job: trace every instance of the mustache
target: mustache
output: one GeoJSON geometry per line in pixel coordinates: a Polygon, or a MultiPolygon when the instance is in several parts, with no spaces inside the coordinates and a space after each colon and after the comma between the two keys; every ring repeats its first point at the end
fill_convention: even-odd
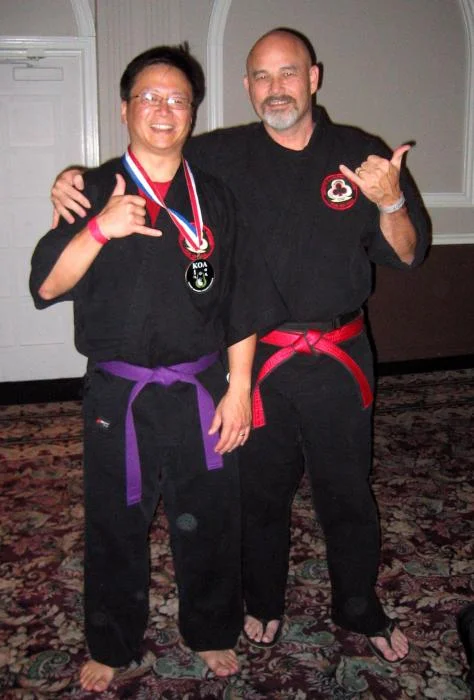
{"type": "Polygon", "coordinates": [[[296,104],[294,98],[285,94],[280,95],[275,95],[267,97],[263,102],[263,106],[271,106],[276,103],[296,104]]]}

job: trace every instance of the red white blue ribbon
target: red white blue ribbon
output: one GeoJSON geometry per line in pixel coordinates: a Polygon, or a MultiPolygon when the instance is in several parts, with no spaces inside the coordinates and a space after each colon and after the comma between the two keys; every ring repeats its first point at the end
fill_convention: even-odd
{"type": "Polygon", "coordinates": [[[187,242],[191,250],[198,254],[202,252],[203,240],[203,219],[195,182],[192,172],[187,161],[183,158],[183,167],[194,219],[194,225],[190,222],[180,213],[166,206],[156,191],[151,180],[141,165],[133,154],[129,146],[122,158],[123,164],[130,176],[147,197],[156,203],[166,211],[176,226],[187,242]]]}

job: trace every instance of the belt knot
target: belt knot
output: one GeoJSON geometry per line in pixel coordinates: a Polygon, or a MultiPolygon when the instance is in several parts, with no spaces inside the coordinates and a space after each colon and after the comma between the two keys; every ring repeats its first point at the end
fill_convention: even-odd
{"type": "Polygon", "coordinates": [[[270,332],[260,339],[260,342],[271,344],[280,348],[264,362],[258,375],[252,399],[253,425],[256,428],[264,426],[266,422],[260,388],[262,381],[279,366],[297,353],[306,354],[325,354],[339,361],[351,374],[358,384],[364,409],[371,405],[373,398],[372,391],[366,376],[358,364],[340,347],[340,343],[355,337],[361,333],[364,326],[363,318],[361,314],[358,317],[337,329],[325,332],[317,329],[307,329],[303,331],[275,330],[270,332]]]}
{"type": "Polygon", "coordinates": [[[133,382],[129,396],[125,420],[125,437],[126,451],[125,460],[127,505],[132,505],[140,502],[142,493],[141,468],[137,438],[132,408],[133,402],[147,384],[157,383],[167,387],[178,381],[194,385],[196,390],[197,403],[206,463],[208,470],[222,468],[223,464],[222,456],[213,451],[218,440],[218,435],[208,435],[215,409],[214,403],[211,396],[198,379],[196,375],[209,367],[218,360],[218,352],[202,357],[195,361],[166,366],[159,366],[155,368],[148,368],[119,361],[98,362],[97,367],[113,375],[118,376],[133,382]]]}
{"type": "Polygon", "coordinates": [[[308,354],[316,354],[316,348],[324,333],[321,331],[317,331],[309,329],[302,332],[296,340],[292,344],[292,346],[296,352],[308,354]]]}

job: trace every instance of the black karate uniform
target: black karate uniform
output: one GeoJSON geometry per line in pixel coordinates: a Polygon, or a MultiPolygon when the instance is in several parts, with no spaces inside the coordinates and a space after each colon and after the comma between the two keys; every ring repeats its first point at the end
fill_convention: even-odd
{"type": "MultiPolygon", "coordinates": [[[[194,386],[180,381],[169,386],[148,383],[134,401],[133,410],[141,463],[142,497],[138,504],[126,506],[124,419],[133,382],[98,368],[97,362],[118,360],[149,369],[192,361],[225,348],[283,319],[282,306],[256,249],[239,222],[234,199],[225,184],[193,168],[211,255],[205,259],[214,267],[214,282],[204,293],[191,288],[186,281],[186,269],[193,259],[166,211],[161,209],[154,226],[164,232],[161,239],[135,234],[105,244],[87,272],[70,292],[47,303],[38,296],[38,289],[75,233],[85,227],[83,218],[70,225],[64,221],[41,239],[33,255],[30,287],[37,308],[68,299],[74,302],[75,338],[77,349],[89,358],[84,400],[85,574],[85,622],[88,645],[93,659],[117,668],[138,657],[147,619],[149,575],[148,532],[159,499],[162,495],[169,524],[173,556],[180,599],[180,630],[186,642],[194,650],[233,648],[242,626],[239,481],[235,453],[223,455],[223,469],[207,470],[194,386]]],[[[127,194],[137,194],[139,190],[117,158],[85,174],[85,193],[92,205],[90,217],[102,211],[114,188],[116,172],[125,177],[127,194]]],[[[217,404],[227,390],[226,371],[222,357],[197,376],[217,404]]],[[[166,197],[166,205],[193,221],[183,170],[180,166],[166,197]]]]}
{"type": "MultiPolygon", "coordinates": [[[[243,538],[244,594],[248,613],[261,619],[278,619],[283,615],[289,553],[289,523],[291,502],[305,467],[309,476],[315,507],[325,534],[332,591],[333,621],[352,631],[372,635],[386,627],[387,619],[374,591],[379,563],[379,528],[376,509],[369,483],[372,436],[372,410],[363,408],[358,386],[346,368],[333,358],[316,353],[312,356],[299,354],[288,360],[263,381],[261,389],[268,424],[254,431],[246,446],[239,452],[244,530],[243,538]]],[[[340,162],[354,170],[370,153],[390,158],[392,153],[380,140],[354,128],[332,124],[323,108],[317,107],[314,116],[316,125],[308,145],[301,151],[288,150],[272,140],[261,123],[219,130],[193,138],[186,148],[187,157],[228,182],[238,200],[290,315],[285,327],[314,328],[327,332],[353,317],[371,294],[372,262],[399,268],[413,267],[422,261],[428,245],[428,221],[416,189],[404,167],[400,182],[417,235],[416,255],[411,267],[403,264],[380,232],[378,209],[338,172],[340,162]]],[[[358,363],[373,386],[372,354],[365,332],[341,344],[344,350],[358,363]]],[[[259,342],[256,360],[256,373],[278,348],[259,342]]]]}

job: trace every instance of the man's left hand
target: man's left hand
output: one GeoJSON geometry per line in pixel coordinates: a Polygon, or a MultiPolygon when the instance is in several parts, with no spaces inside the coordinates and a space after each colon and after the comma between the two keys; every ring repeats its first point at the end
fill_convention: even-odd
{"type": "Polygon", "coordinates": [[[219,454],[223,454],[243,445],[247,440],[249,436],[251,427],[251,404],[250,393],[247,391],[237,391],[229,389],[219,403],[216,410],[209,432],[210,436],[220,430],[220,437],[215,449],[219,454]]]}
{"type": "Polygon", "coordinates": [[[407,144],[396,148],[390,160],[374,155],[369,155],[365,161],[353,171],[343,164],[339,166],[341,173],[360,188],[361,192],[371,201],[377,205],[384,206],[389,206],[397,202],[401,195],[399,180],[403,156],[411,149],[411,145],[407,144]]]}

